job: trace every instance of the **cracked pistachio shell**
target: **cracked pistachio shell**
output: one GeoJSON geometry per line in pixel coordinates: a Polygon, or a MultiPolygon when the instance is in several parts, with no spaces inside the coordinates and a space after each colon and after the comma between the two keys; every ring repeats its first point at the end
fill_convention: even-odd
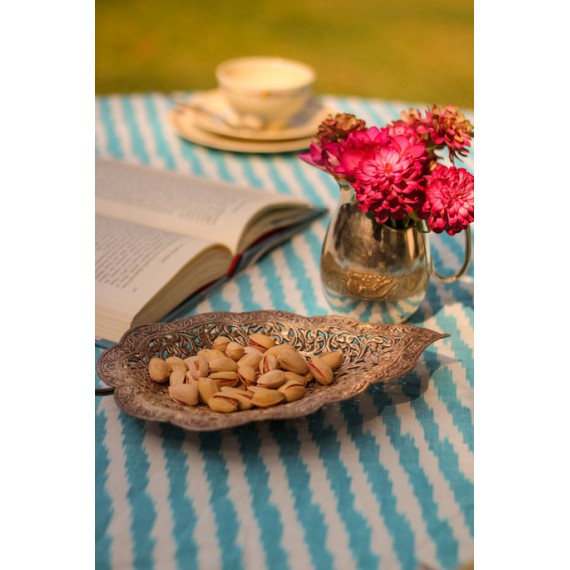
{"type": "Polygon", "coordinates": [[[220,386],[235,386],[239,381],[239,377],[236,371],[223,371],[217,372],[210,373],[209,378],[214,380],[220,386]]]}
{"type": "Polygon", "coordinates": [[[184,383],[186,379],[186,373],[179,369],[176,369],[171,372],[169,379],[170,386],[171,386],[184,383]]]}
{"type": "Polygon", "coordinates": [[[293,372],[287,371],[284,372],[287,383],[288,382],[294,382],[300,385],[305,386],[306,386],[307,382],[306,377],[305,375],[300,375],[293,372]]]}
{"type": "Polygon", "coordinates": [[[285,395],[277,390],[270,389],[261,387],[256,387],[252,400],[253,406],[264,408],[280,404],[285,400],[285,395]]]}
{"type": "Polygon", "coordinates": [[[203,349],[199,351],[198,356],[203,355],[204,355],[207,360],[208,364],[209,363],[214,359],[221,358],[221,357],[226,358],[225,353],[219,350],[215,349],[211,348],[213,349],[203,349]]]}
{"type": "Polygon", "coordinates": [[[260,374],[264,374],[279,367],[278,361],[276,357],[272,355],[268,355],[264,354],[260,361],[259,366],[259,370],[260,374]]]}
{"type": "Polygon", "coordinates": [[[240,365],[237,372],[239,377],[241,381],[248,385],[255,384],[257,375],[256,370],[251,366],[246,365],[242,366],[240,365]]]}
{"type": "Polygon", "coordinates": [[[148,370],[149,374],[151,380],[158,383],[162,383],[166,382],[169,378],[171,371],[169,364],[162,359],[158,357],[153,357],[149,362],[148,370]]]}
{"type": "Polygon", "coordinates": [[[225,336],[218,336],[213,342],[213,349],[219,350],[220,351],[224,353],[226,350],[226,348],[231,341],[231,339],[225,336]]]}
{"type": "Polygon", "coordinates": [[[198,379],[197,384],[198,385],[199,401],[202,403],[207,404],[211,396],[219,391],[219,387],[215,380],[208,378],[204,377],[198,379]]]}
{"type": "Polygon", "coordinates": [[[222,356],[209,361],[209,366],[210,372],[217,373],[215,372],[233,371],[237,371],[238,367],[237,362],[226,356],[222,356]]]}
{"type": "Polygon", "coordinates": [[[257,380],[257,386],[268,388],[277,388],[285,383],[286,381],[285,375],[283,371],[278,369],[274,369],[261,375],[257,380]]]}
{"type": "Polygon", "coordinates": [[[343,353],[339,350],[334,350],[336,351],[327,352],[321,355],[320,359],[328,364],[333,371],[337,369],[340,364],[341,364],[344,357],[343,353]]]}
{"type": "Polygon", "coordinates": [[[249,336],[248,341],[248,345],[257,348],[263,352],[268,349],[272,347],[276,344],[274,338],[270,336],[260,333],[254,333],[249,336]]]}
{"type": "Polygon", "coordinates": [[[222,394],[227,395],[237,400],[238,404],[238,410],[244,410],[249,409],[253,406],[252,401],[253,393],[246,391],[238,389],[240,388],[228,387],[221,387],[222,394]]]}
{"type": "Polygon", "coordinates": [[[170,367],[172,371],[176,370],[180,370],[185,373],[188,369],[186,364],[184,360],[180,357],[176,356],[171,356],[167,358],[166,357],[165,361],[170,367]]]}
{"type": "Polygon", "coordinates": [[[332,383],[334,377],[333,372],[329,365],[324,361],[317,357],[312,357],[310,362],[308,364],[311,371],[316,381],[322,385],[327,385],[332,383]]]}
{"type": "Polygon", "coordinates": [[[261,352],[254,353],[250,352],[246,352],[243,357],[238,360],[238,366],[250,366],[254,368],[258,367],[260,362],[263,355],[261,352]]]}
{"type": "Polygon", "coordinates": [[[236,342],[230,342],[227,346],[225,352],[226,356],[237,362],[243,357],[245,350],[243,346],[236,342]]]}
{"type": "Polygon", "coordinates": [[[292,348],[291,350],[287,350],[281,351],[277,357],[278,363],[283,370],[294,372],[298,374],[305,374],[308,370],[308,366],[305,357],[292,348]]]}
{"type": "Polygon", "coordinates": [[[192,406],[197,405],[199,400],[197,382],[193,382],[188,384],[184,383],[175,385],[169,387],[169,396],[175,401],[182,404],[192,406]]]}
{"type": "Polygon", "coordinates": [[[229,413],[237,411],[239,405],[236,399],[228,396],[221,392],[217,392],[210,397],[208,401],[208,405],[213,411],[218,412],[225,413],[229,413]]]}
{"type": "Polygon", "coordinates": [[[295,401],[300,399],[305,396],[307,391],[304,385],[300,384],[293,380],[289,380],[277,390],[283,393],[287,402],[295,401]]]}

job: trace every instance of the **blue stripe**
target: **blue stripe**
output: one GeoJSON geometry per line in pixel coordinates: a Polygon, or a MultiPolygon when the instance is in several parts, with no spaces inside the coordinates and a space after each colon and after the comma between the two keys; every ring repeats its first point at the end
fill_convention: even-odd
{"type": "Polygon", "coordinates": [[[284,253],[287,265],[295,282],[296,289],[300,292],[304,307],[303,310],[305,315],[309,315],[316,314],[318,308],[318,304],[315,293],[312,288],[300,286],[302,282],[306,282],[308,278],[306,274],[306,270],[301,259],[296,253],[290,241],[282,246],[283,255],[284,253]]]}
{"type": "Polygon", "coordinates": [[[148,165],[149,163],[149,156],[144,144],[138,125],[131,100],[128,98],[122,98],[122,106],[125,124],[126,124],[131,137],[131,142],[133,154],[140,159],[142,163],[148,165]]]}
{"type": "MultiPolygon", "coordinates": [[[[434,497],[434,491],[420,463],[418,450],[411,435],[401,433],[401,422],[394,405],[388,405],[389,397],[377,389],[371,393],[376,405],[383,409],[382,420],[386,426],[387,433],[393,445],[399,454],[401,464],[410,477],[414,491],[422,510],[422,516],[429,534],[434,540],[439,561],[444,568],[455,569],[458,564],[458,545],[449,522],[439,517],[437,513],[438,507],[434,497]],[[439,533],[439,540],[435,541],[436,533],[439,533]]],[[[401,383],[406,384],[403,378],[401,383]]]]}
{"type": "Polygon", "coordinates": [[[290,489],[294,498],[295,508],[299,520],[304,529],[306,542],[312,559],[313,565],[317,570],[329,570],[334,567],[333,557],[326,545],[327,529],[322,511],[319,506],[314,503],[310,486],[310,474],[306,465],[300,455],[300,446],[297,431],[290,423],[281,421],[272,421],[269,426],[269,430],[280,447],[279,455],[285,466],[290,489]]]}
{"type": "MultiPolygon", "coordinates": [[[[359,460],[380,506],[382,515],[386,521],[386,526],[392,537],[395,551],[404,569],[415,569],[417,565],[414,551],[415,543],[415,538],[408,520],[397,508],[395,495],[388,471],[379,461],[380,448],[373,435],[364,431],[365,421],[360,411],[357,401],[353,399],[341,403],[340,408],[347,425],[347,431],[358,450],[359,460]]],[[[370,397],[367,391],[363,397],[370,397]]],[[[378,413],[383,413],[379,408],[378,413]]]]}
{"type": "Polygon", "coordinates": [[[149,94],[143,97],[143,103],[147,120],[151,130],[156,146],[156,151],[159,157],[161,158],[168,169],[174,170],[176,167],[172,152],[166,141],[162,131],[162,121],[158,119],[158,116],[152,98],[149,94]]]}
{"type": "Polygon", "coordinates": [[[122,425],[123,447],[128,485],[127,498],[131,507],[131,514],[130,529],[133,542],[133,548],[134,568],[151,568],[155,557],[153,551],[156,542],[152,535],[152,531],[157,516],[153,501],[147,491],[148,481],[148,471],[150,464],[146,453],[143,448],[144,431],[144,422],[121,412],[118,419],[122,425]]]}
{"type": "Polygon", "coordinates": [[[245,310],[249,310],[253,311],[262,309],[262,307],[258,304],[254,298],[253,290],[250,277],[247,273],[242,273],[237,277],[236,282],[238,288],[239,294],[239,298],[245,310]]]}
{"type": "Polygon", "coordinates": [[[107,488],[110,461],[108,452],[104,443],[106,435],[106,416],[104,410],[99,410],[101,399],[96,397],[95,434],[95,495],[96,499],[95,506],[95,531],[96,553],[96,567],[101,570],[111,568],[111,551],[112,539],[108,531],[114,512],[112,500],[107,488]]]}
{"type": "Polygon", "coordinates": [[[243,551],[237,542],[239,523],[235,508],[228,494],[229,490],[228,477],[229,471],[225,460],[220,450],[222,439],[222,432],[208,432],[199,434],[200,450],[204,459],[205,471],[211,491],[211,506],[215,515],[218,540],[221,550],[223,568],[229,568],[237,570],[243,568],[243,551]]]}
{"type": "Polygon", "coordinates": [[[106,134],[107,148],[108,153],[116,158],[124,158],[124,153],[121,147],[121,143],[116,131],[111,109],[109,99],[104,98],[100,100],[100,118],[106,134]]]}
{"type": "Polygon", "coordinates": [[[260,535],[266,558],[265,567],[269,569],[290,569],[289,556],[282,546],[284,530],[279,509],[270,500],[272,491],[269,485],[269,472],[260,454],[262,441],[257,426],[250,424],[234,430],[239,443],[240,454],[245,466],[245,472],[250,492],[254,514],[260,531],[260,535]]]}
{"type": "Polygon", "coordinates": [[[173,519],[173,539],[175,543],[175,554],[177,566],[180,570],[188,568],[198,568],[198,546],[194,535],[197,522],[197,514],[193,504],[187,493],[188,466],[183,448],[184,438],[184,430],[168,424],[161,424],[162,446],[166,464],[169,503],[173,519]]]}
{"type": "Polygon", "coordinates": [[[349,542],[353,558],[360,570],[379,568],[379,558],[371,549],[372,532],[367,520],[355,507],[355,497],[351,487],[351,474],[340,458],[340,443],[336,436],[335,430],[330,426],[324,426],[324,412],[318,412],[308,417],[308,425],[313,441],[319,446],[319,455],[327,471],[327,478],[336,497],[339,515],[344,525],[349,538],[349,542]]]}

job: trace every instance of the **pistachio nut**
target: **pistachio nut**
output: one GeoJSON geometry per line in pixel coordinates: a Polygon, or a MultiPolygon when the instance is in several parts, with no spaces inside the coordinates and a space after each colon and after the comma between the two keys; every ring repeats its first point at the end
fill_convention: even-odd
{"type": "Polygon", "coordinates": [[[257,386],[274,389],[279,387],[285,383],[286,381],[285,375],[283,371],[278,369],[274,369],[267,372],[261,375],[257,380],[257,386]]]}
{"type": "Polygon", "coordinates": [[[219,386],[235,386],[239,381],[239,377],[236,371],[222,371],[218,372],[212,372],[209,374],[209,378],[214,380],[219,386]]]}
{"type": "Polygon", "coordinates": [[[265,354],[276,356],[283,350],[288,349],[294,349],[292,346],[287,344],[282,343],[280,344],[276,344],[273,346],[267,349],[264,353],[265,354]]]}
{"type": "Polygon", "coordinates": [[[225,353],[227,345],[231,342],[231,339],[225,336],[218,336],[213,342],[213,348],[222,352],[223,353],[225,353]]]}
{"type": "Polygon", "coordinates": [[[204,353],[200,352],[197,356],[188,358],[184,361],[188,364],[188,369],[193,378],[196,380],[201,377],[207,377],[209,372],[209,367],[207,359],[204,353]]]}
{"type": "Polygon", "coordinates": [[[263,352],[268,349],[275,345],[275,339],[267,335],[260,333],[254,333],[249,336],[248,341],[248,345],[258,349],[263,352]]]}
{"type": "Polygon", "coordinates": [[[165,361],[170,367],[172,371],[176,370],[180,370],[185,373],[188,369],[186,364],[182,358],[177,356],[171,356],[167,358],[166,357],[165,361]]]}
{"type": "Polygon", "coordinates": [[[341,363],[344,357],[343,353],[339,350],[334,350],[336,351],[332,351],[324,353],[320,356],[320,359],[328,364],[333,371],[336,370],[341,363]]]}
{"type": "Polygon", "coordinates": [[[151,380],[158,383],[162,383],[166,382],[169,378],[171,371],[169,364],[161,358],[157,357],[154,357],[150,360],[148,368],[149,374],[151,380]]]}
{"type": "Polygon", "coordinates": [[[237,371],[238,367],[237,362],[226,356],[222,356],[209,360],[209,366],[210,372],[237,371]]]}
{"type": "Polygon", "coordinates": [[[287,402],[298,400],[304,397],[307,391],[304,385],[300,384],[293,380],[290,380],[278,388],[279,392],[283,393],[287,402]]]}
{"type": "Polygon", "coordinates": [[[202,403],[207,404],[211,396],[219,391],[219,387],[215,380],[208,378],[204,377],[198,379],[197,383],[199,396],[199,401],[202,403]]]}
{"type": "Polygon", "coordinates": [[[225,395],[229,396],[238,401],[238,410],[244,410],[249,409],[253,406],[252,401],[253,393],[236,388],[232,387],[225,386],[221,388],[221,393],[225,395]]]}
{"type": "Polygon", "coordinates": [[[192,382],[187,384],[187,383],[172,385],[169,388],[169,397],[178,403],[185,405],[193,406],[197,404],[199,400],[197,382],[192,382]]]}
{"type": "Polygon", "coordinates": [[[305,374],[308,370],[308,366],[305,357],[292,348],[291,350],[282,350],[277,357],[278,363],[283,370],[294,372],[298,374],[305,374]]]}
{"type": "Polygon", "coordinates": [[[218,412],[225,413],[229,413],[237,411],[239,406],[238,402],[234,397],[230,397],[221,392],[217,392],[210,397],[208,401],[208,405],[213,411],[218,412]]]}
{"type": "Polygon", "coordinates": [[[287,382],[291,381],[303,386],[306,386],[307,382],[306,376],[304,375],[300,375],[290,371],[285,371],[284,373],[287,382]]]}
{"type": "Polygon", "coordinates": [[[254,368],[258,367],[260,362],[263,355],[260,351],[256,351],[256,353],[246,352],[243,357],[238,360],[238,367],[246,366],[250,366],[254,368]]]}
{"type": "Polygon", "coordinates": [[[199,357],[202,353],[206,358],[208,363],[210,363],[212,359],[222,358],[220,357],[226,358],[225,353],[219,350],[215,349],[211,348],[213,349],[203,349],[198,352],[199,357]]]}
{"type": "Polygon", "coordinates": [[[170,386],[171,386],[184,383],[186,379],[186,374],[182,370],[178,369],[171,371],[171,373],[169,379],[170,386]]]}
{"type": "Polygon", "coordinates": [[[255,370],[252,366],[244,365],[243,366],[239,365],[237,370],[238,376],[242,382],[243,382],[247,385],[255,384],[257,375],[255,370]]]}
{"type": "Polygon", "coordinates": [[[285,395],[277,390],[270,389],[257,386],[256,385],[252,399],[252,404],[257,407],[265,408],[282,403],[285,399],[285,395]]]}
{"type": "Polygon", "coordinates": [[[277,357],[270,355],[266,355],[264,354],[261,359],[259,365],[259,370],[260,374],[264,374],[272,370],[279,368],[277,357]]]}
{"type": "Polygon", "coordinates": [[[226,356],[230,358],[235,361],[239,361],[244,354],[244,347],[236,342],[230,342],[227,346],[225,352],[226,356]]]}
{"type": "Polygon", "coordinates": [[[332,383],[334,375],[332,370],[328,364],[320,358],[313,356],[308,363],[309,368],[317,382],[323,385],[327,385],[332,383]]]}

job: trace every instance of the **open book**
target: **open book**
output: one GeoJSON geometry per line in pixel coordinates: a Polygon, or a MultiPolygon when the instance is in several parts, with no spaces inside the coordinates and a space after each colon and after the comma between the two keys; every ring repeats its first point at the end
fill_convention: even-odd
{"type": "Polygon", "coordinates": [[[96,158],[96,338],[116,343],[128,328],[136,324],[169,320],[186,311],[213,289],[295,233],[325,211],[297,198],[124,163],[108,159],[96,158]]]}

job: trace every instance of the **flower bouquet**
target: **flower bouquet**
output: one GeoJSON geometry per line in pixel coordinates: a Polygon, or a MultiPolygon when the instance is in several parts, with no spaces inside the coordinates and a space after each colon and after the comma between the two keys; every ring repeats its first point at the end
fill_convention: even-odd
{"type": "Polygon", "coordinates": [[[474,176],[464,168],[456,166],[455,162],[466,156],[473,136],[473,126],[453,105],[442,108],[435,106],[425,111],[411,110],[402,113],[401,118],[381,128],[366,126],[365,122],[351,114],[342,113],[331,115],[321,123],[308,151],[298,156],[303,161],[328,173],[338,182],[340,189],[340,202],[330,222],[321,252],[321,278],[325,296],[335,311],[362,320],[386,322],[402,322],[415,312],[425,297],[430,275],[449,283],[457,279],[468,269],[471,253],[471,237],[470,226],[474,219],[474,176]],[[427,239],[429,232],[455,234],[465,232],[465,258],[463,266],[454,276],[444,277],[435,271],[427,239]]]}
{"type": "Polygon", "coordinates": [[[454,166],[455,160],[466,155],[473,135],[473,126],[452,104],[442,108],[434,106],[423,113],[413,110],[401,113],[402,118],[382,128],[374,126],[367,128],[365,122],[350,114],[330,116],[322,122],[308,152],[299,156],[304,161],[330,174],[339,182],[349,183],[354,190],[361,211],[367,213],[380,223],[387,223],[396,228],[406,228],[412,225],[439,233],[443,231],[453,235],[465,229],[474,219],[474,176],[465,169],[454,166]],[[447,150],[451,166],[442,165],[438,152],[447,150]]]}

